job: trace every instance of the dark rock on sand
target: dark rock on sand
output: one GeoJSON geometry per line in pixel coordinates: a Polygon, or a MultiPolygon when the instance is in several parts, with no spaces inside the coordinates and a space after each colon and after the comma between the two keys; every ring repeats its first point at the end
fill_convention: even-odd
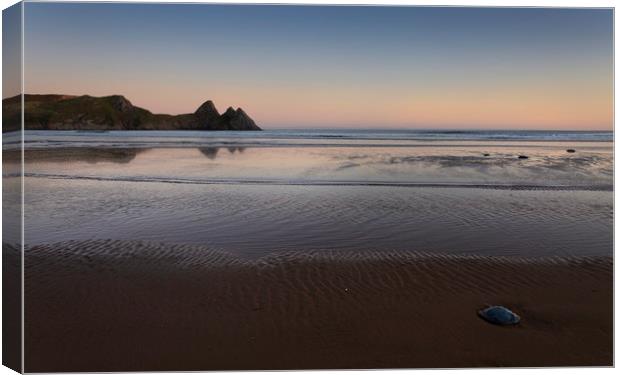
{"type": "Polygon", "coordinates": [[[516,314],[510,310],[502,306],[492,306],[478,311],[478,315],[485,320],[490,323],[500,325],[514,325],[520,322],[520,317],[516,314]]]}
{"type": "Polygon", "coordinates": [[[569,153],[574,153],[577,151],[573,149],[567,149],[566,152],[569,153]]]}
{"type": "Polygon", "coordinates": [[[529,157],[525,155],[520,155],[519,154],[518,159],[528,159],[529,157]]]}
{"type": "Polygon", "coordinates": [[[491,155],[489,153],[485,153],[484,152],[483,156],[487,157],[491,155]]]}
{"type": "MultiPolygon", "coordinates": [[[[90,131],[125,130],[261,130],[255,123],[241,108],[235,109],[231,107],[221,116],[210,99],[204,103],[193,113],[176,115],[154,114],[147,110],[133,105],[128,99],[120,95],[115,95],[103,97],[59,95],[33,95],[27,94],[23,96],[25,101],[24,126],[25,130],[67,130],[90,131]]],[[[21,96],[3,99],[3,132],[21,129],[21,96]]]]}

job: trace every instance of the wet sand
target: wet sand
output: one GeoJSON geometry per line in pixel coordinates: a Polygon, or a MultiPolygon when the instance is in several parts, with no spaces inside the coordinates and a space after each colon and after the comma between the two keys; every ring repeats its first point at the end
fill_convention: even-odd
{"type": "Polygon", "coordinates": [[[25,370],[29,372],[263,369],[479,367],[504,366],[612,366],[613,321],[611,257],[559,257],[531,258],[424,254],[413,252],[347,252],[343,251],[285,252],[248,260],[205,247],[101,240],[36,246],[26,249],[25,299],[26,325],[25,370]],[[523,317],[518,327],[498,327],[481,320],[475,312],[487,304],[503,304],[523,317]]]}

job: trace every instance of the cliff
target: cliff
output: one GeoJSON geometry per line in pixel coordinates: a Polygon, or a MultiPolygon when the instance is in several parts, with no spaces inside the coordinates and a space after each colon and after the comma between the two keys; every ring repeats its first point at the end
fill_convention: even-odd
{"type": "MultiPolygon", "coordinates": [[[[154,114],[145,109],[135,106],[123,96],[117,95],[102,97],[58,95],[37,95],[25,94],[24,99],[25,104],[24,119],[25,130],[261,130],[255,123],[241,108],[235,109],[229,107],[221,116],[212,101],[207,101],[198,108],[194,113],[177,115],[154,114]]],[[[19,129],[21,116],[20,109],[20,96],[3,99],[3,132],[19,129]]]]}

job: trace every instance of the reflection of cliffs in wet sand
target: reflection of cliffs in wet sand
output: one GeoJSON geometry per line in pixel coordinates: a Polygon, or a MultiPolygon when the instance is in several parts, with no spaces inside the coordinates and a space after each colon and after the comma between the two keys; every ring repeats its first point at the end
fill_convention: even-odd
{"type": "Polygon", "coordinates": [[[65,371],[113,371],[255,369],[534,366],[612,365],[612,262],[610,257],[530,258],[442,255],[401,252],[342,251],[290,252],[249,260],[199,246],[113,241],[72,242],[31,247],[27,250],[26,309],[29,313],[26,328],[26,370],[38,372],[65,371]],[[522,316],[522,322],[516,327],[496,327],[480,319],[476,311],[487,304],[503,304],[522,316]]]}
{"type": "MultiPolygon", "coordinates": [[[[59,163],[76,162],[85,162],[89,163],[110,162],[122,164],[128,163],[134,160],[137,155],[152,150],[148,148],[98,148],[73,147],[69,148],[39,149],[25,150],[24,159],[27,163],[45,162],[55,162],[59,163]]],[[[21,152],[18,150],[4,152],[4,159],[6,163],[19,163],[21,159],[21,152]]],[[[216,158],[221,147],[204,147],[198,149],[203,155],[212,160],[216,158]]],[[[240,153],[244,153],[245,147],[226,147],[225,149],[231,154],[240,153]]]]}
{"type": "MultiPolygon", "coordinates": [[[[27,163],[46,162],[56,162],[60,163],[75,162],[85,162],[90,163],[109,162],[125,164],[130,162],[139,154],[148,150],[143,148],[76,148],[48,149],[38,149],[26,150],[24,154],[24,158],[27,163]]],[[[8,153],[7,162],[19,162],[21,153],[18,151],[8,153]]]]}
{"type": "MultiPolygon", "coordinates": [[[[177,115],[154,114],[147,110],[133,105],[130,101],[120,95],[115,95],[103,97],[60,95],[33,95],[25,94],[24,99],[25,104],[24,117],[24,129],[29,130],[261,130],[243,109],[229,107],[224,113],[220,114],[215,107],[213,102],[209,100],[204,103],[193,113],[177,115]]],[[[3,99],[3,131],[19,130],[21,121],[21,96],[3,99]]]]}
{"type": "MultiPolygon", "coordinates": [[[[212,160],[216,159],[218,153],[221,147],[204,147],[202,148],[198,148],[199,151],[207,157],[207,158],[212,160]]],[[[245,147],[227,147],[226,149],[232,154],[237,153],[235,152],[243,153],[245,149],[245,147]]]]}

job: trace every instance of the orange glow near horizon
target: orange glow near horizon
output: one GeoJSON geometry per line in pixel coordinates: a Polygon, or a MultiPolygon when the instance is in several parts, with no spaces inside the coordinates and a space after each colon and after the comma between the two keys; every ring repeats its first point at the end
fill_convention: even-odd
{"type": "MultiPolygon", "coordinates": [[[[414,90],[393,90],[390,96],[384,95],[385,89],[378,92],[358,90],[354,88],[308,87],[302,90],[291,87],[220,87],[212,91],[196,88],[157,87],[156,82],[144,82],[142,88],[136,81],[122,89],[111,88],[87,91],[87,87],[69,92],[61,87],[27,91],[31,93],[57,93],[100,96],[118,94],[125,95],[133,104],[157,113],[179,114],[193,112],[205,100],[213,100],[220,112],[225,111],[228,106],[241,107],[263,127],[288,127],[292,124],[304,124],[310,127],[365,127],[422,128],[426,127],[457,128],[606,130],[613,129],[613,99],[605,90],[591,88],[580,91],[559,90],[554,88],[493,88],[418,92],[414,90]]],[[[102,82],[97,87],[105,87],[106,83],[102,82]]]]}

